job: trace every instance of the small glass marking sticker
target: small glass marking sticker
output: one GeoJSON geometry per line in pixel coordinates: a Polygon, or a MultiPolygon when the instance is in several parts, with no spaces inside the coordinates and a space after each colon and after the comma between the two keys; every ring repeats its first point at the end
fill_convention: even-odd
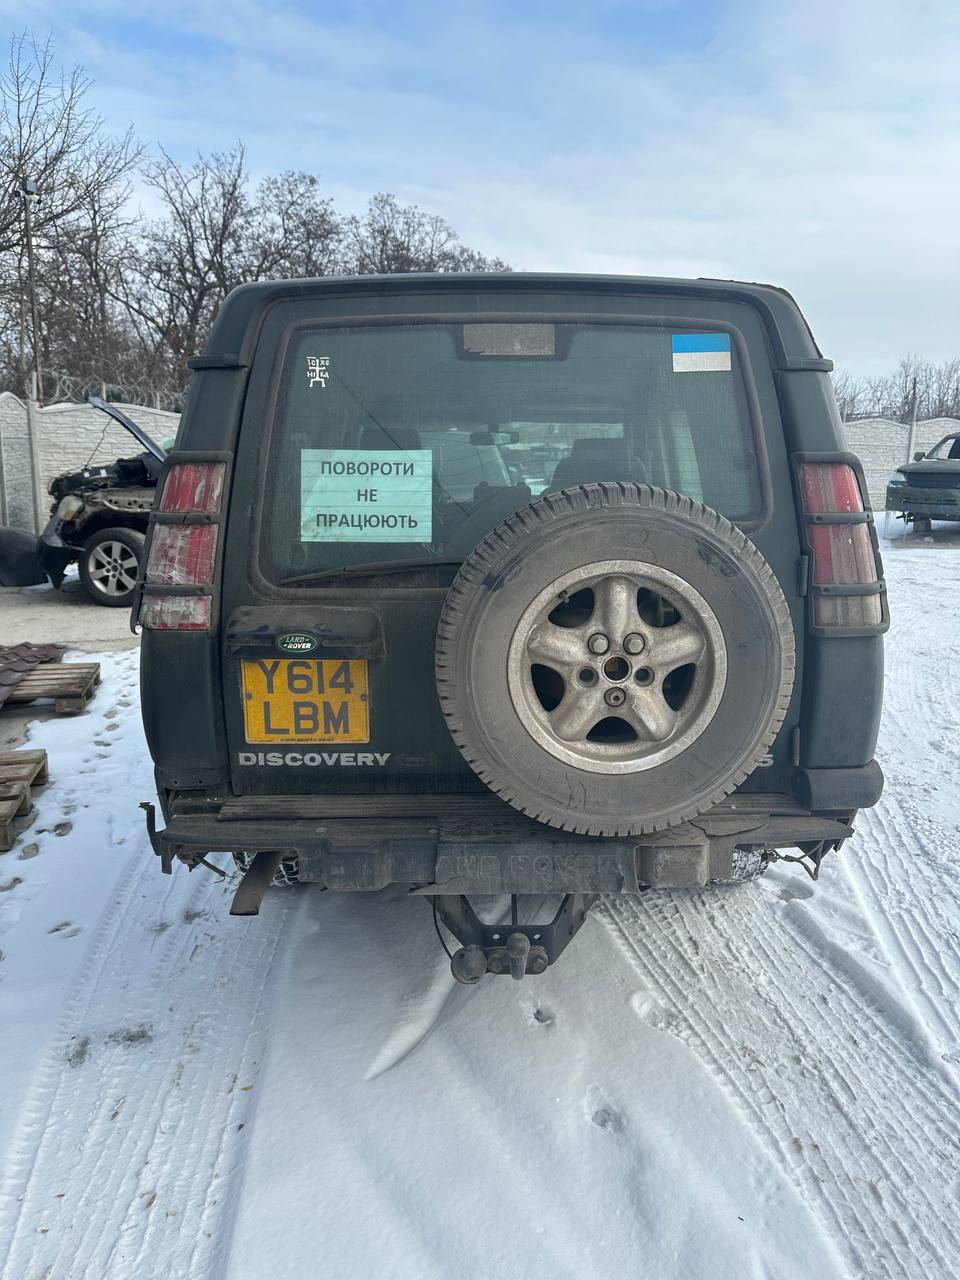
{"type": "Polygon", "coordinates": [[[306,356],[308,383],[309,388],[319,385],[321,389],[325,389],[330,375],[330,356],[306,356]]]}

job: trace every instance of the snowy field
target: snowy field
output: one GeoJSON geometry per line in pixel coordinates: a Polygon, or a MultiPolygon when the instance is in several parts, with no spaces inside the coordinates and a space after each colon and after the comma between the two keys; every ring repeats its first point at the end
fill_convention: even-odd
{"type": "Polygon", "coordinates": [[[647,1280],[870,1280],[960,1277],[960,797],[960,547],[916,546],[886,552],[893,615],[881,754],[888,785],[880,806],[858,818],[856,837],[813,884],[799,868],[774,868],[762,882],[739,889],[604,900],[556,969],[521,984],[492,978],[469,990],[453,984],[424,904],[397,893],[334,896],[306,887],[269,893],[261,918],[235,921],[226,915],[231,889],[203,869],[162,877],[145,839],[138,803],[153,791],[137,710],[136,651],[103,654],[103,685],[85,717],[34,723],[29,743],[49,749],[51,778],[33,826],[0,862],[0,1272],[4,1280],[540,1280],[641,1277],[647,1280]]]}

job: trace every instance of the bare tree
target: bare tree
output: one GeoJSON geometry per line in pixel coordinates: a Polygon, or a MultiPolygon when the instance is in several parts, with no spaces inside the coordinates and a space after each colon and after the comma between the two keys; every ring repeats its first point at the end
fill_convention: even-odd
{"type": "Polygon", "coordinates": [[[8,64],[0,75],[0,252],[20,249],[22,241],[22,180],[35,180],[40,196],[34,216],[34,231],[40,241],[49,230],[88,207],[97,196],[123,182],[141,155],[130,130],[120,139],[105,135],[103,119],[85,102],[92,81],[76,66],[68,73],[56,71],[52,39],[40,43],[25,33],[12,37],[8,64]]]}
{"type": "Polygon", "coordinates": [[[145,228],[138,242],[130,245],[131,268],[117,293],[147,354],[148,377],[169,378],[175,368],[180,380],[184,358],[200,349],[224,296],[238,284],[259,279],[330,274],[340,263],[341,224],[329,199],[322,198],[316,176],[290,171],[263,180],[251,198],[244,150],[240,143],[229,152],[201,156],[187,168],[164,152],[145,169],[146,178],[161,198],[165,215],[145,228]]]}
{"type": "Polygon", "coordinates": [[[244,153],[239,147],[229,153],[217,153],[185,169],[164,151],[145,170],[145,177],[162,199],[165,217],[146,226],[139,245],[130,246],[134,271],[126,282],[123,300],[136,324],[158,349],[166,348],[177,356],[193,353],[210,324],[219,302],[239,279],[233,271],[240,234],[239,229],[246,212],[244,153]]]}
{"type": "Polygon", "coordinates": [[[833,387],[841,419],[845,421],[861,415],[865,398],[865,387],[862,380],[854,378],[850,373],[844,370],[838,370],[833,377],[833,387]]]}
{"type": "Polygon", "coordinates": [[[160,198],[161,215],[148,223],[130,204],[130,175],[144,158],[130,131],[119,139],[106,134],[101,117],[88,105],[89,79],[81,68],[59,70],[50,38],[41,43],[26,33],[12,38],[7,67],[0,70],[0,385],[23,390],[29,365],[26,340],[23,181],[31,179],[41,192],[33,215],[42,364],[53,394],[79,395],[106,387],[168,405],[178,400],[185,383],[185,358],[201,349],[224,296],[245,281],[381,272],[497,270],[507,266],[464,245],[446,221],[384,193],[373,196],[363,217],[340,216],[314,174],[290,170],[251,183],[242,145],[184,164],[161,148],[139,171],[160,198]]]}
{"type": "Polygon", "coordinates": [[[916,389],[918,419],[942,417],[960,418],[960,357],[935,363],[911,355],[901,359],[894,371],[867,379],[855,379],[843,370],[834,376],[834,388],[841,414],[845,420],[860,417],[879,417],[904,422],[909,421],[913,408],[914,385],[916,389]]]}
{"type": "Polygon", "coordinates": [[[455,231],[440,216],[427,214],[415,205],[401,206],[391,193],[378,193],[372,197],[363,217],[351,216],[346,221],[346,267],[353,274],[425,271],[430,272],[510,270],[507,264],[498,259],[489,259],[463,245],[455,231]]]}
{"type": "MultiPolygon", "coordinates": [[[[25,33],[12,37],[7,65],[0,73],[0,255],[6,262],[0,281],[0,348],[16,371],[13,378],[19,390],[25,383],[27,369],[24,306],[26,275],[24,256],[24,182],[33,181],[39,194],[32,211],[40,291],[59,298],[64,282],[63,272],[57,275],[57,293],[43,287],[51,272],[51,263],[63,254],[64,244],[92,230],[95,241],[102,240],[107,223],[128,199],[127,177],[141,156],[130,130],[120,139],[105,134],[102,118],[85,103],[91,80],[77,67],[68,73],[56,70],[52,40],[41,43],[25,33]]],[[[51,335],[46,324],[41,325],[42,363],[49,364],[51,335]]],[[[92,337],[91,329],[74,332],[75,340],[92,337]]],[[[48,305],[40,309],[45,321],[51,315],[48,305]]]]}
{"type": "Polygon", "coordinates": [[[251,254],[249,266],[251,280],[279,276],[293,278],[320,277],[343,273],[343,220],[335,211],[332,200],[321,196],[318,177],[301,171],[287,171],[260,181],[252,209],[252,223],[249,237],[251,254]]]}
{"type": "Polygon", "coordinates": [[[960,359],[951,359],[935,365],[928,365],[920,403],[922,414],[924,418],[945,417],[960,417],[960,359]]]}

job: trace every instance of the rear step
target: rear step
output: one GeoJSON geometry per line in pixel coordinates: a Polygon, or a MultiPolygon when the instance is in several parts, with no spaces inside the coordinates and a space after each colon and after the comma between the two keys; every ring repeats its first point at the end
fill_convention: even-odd
{"type": "Polygon", "coordinates": [[[298,861],[299,880],[319,882],[336,891],[374,891],[393,883],[408,884],[421,895],[636,892],[639,885],[693,887],[730,875],[736,847],[836,846],[852,834],[850,812],[813,812],[784,795],[734,795],[688,823],[642,836],[590,837],[544,827],[490,794],[459,795],[297,796],[239,797],[223,801],[181,797],[173,803],[165,831],[157,829],[152,804],[144,804],[151,843],[167,874],[176,859],[195,867],[207,854],[281,850],[298,861]]]}
{"type": "MultiPolygon", "coordinates": [[[[216,815],[219,821],[282,819],[321,820],[363,818],[367,819],[471,817],[497,817],[523,821],[523,815],[492,792],[452,794],[331,794],[247,796],[229,798],[222,802],[216,815]]],[[[713,807],[695,821],[699,823],[706,819],[760,815],[775,817],[808,817],[809,813],[794,797],[784,794],[741,794],[732,795],[713,807]]],[[[175,803],[173,813],[178,816],[190,810],[175,803]]]]}

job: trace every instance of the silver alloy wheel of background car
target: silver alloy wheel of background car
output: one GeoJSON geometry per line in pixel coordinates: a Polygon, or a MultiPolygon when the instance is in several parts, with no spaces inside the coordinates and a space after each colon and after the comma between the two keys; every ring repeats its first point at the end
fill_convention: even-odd
{"type": "Polygon", "coordinates": [[[726,647],[719,622],[705,599],[689,582],[660,566],[637,561],[613,560],[584,565],[551,582],[532,601],[517,623],[509,649],[507,675],[511,699],[528,732],[542,748],[558,759],[593,773],[629,774],[652,768],[680,754],[700,736],[712,719],[723,696],[727,667],[726,647]],[[562,696],[558,697],[556,676],[562,680],[562,696]],[[558,617],[568,605],[569,618],[558,617]]]}
{"type": "Polygon", "coordinates": [[[126,544],[116,540],[102,541],[90,549],[87,554],[87,570],[89,578],[96,590],[110,597],[122,596],[132,591],[137,581],[139,563],[135,552],[126,544]]]}

